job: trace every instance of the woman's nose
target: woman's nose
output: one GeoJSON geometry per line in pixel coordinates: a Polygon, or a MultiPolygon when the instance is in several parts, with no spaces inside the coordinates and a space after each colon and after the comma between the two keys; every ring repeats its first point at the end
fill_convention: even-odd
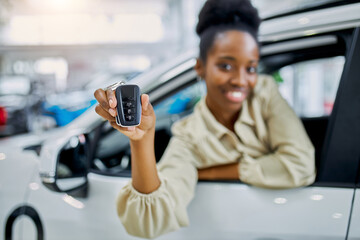
{"type": "Polygon", "coordinates": [[[233,85],[242,86],[246,85],[247,84],[246,75],[246,70],[242,68],[241,68],[239,69],[237,70],[239,71],[236,71],[233,77],[231,82],[233,85]]]}

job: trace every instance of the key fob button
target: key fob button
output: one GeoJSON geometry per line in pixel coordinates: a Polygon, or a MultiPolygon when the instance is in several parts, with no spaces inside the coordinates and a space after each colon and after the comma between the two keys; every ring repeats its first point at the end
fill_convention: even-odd
{"type": "Polygon", "coordinates": [[[133,107],[134,104],[133,103],[128,101],[129,102],[125,102],[124,107],[131,108],[129,107],[133,107]]]}

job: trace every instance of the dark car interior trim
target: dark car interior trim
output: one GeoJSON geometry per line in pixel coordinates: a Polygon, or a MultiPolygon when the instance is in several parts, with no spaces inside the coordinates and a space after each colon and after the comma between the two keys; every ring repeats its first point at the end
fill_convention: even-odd
{"type": "Polygon", "coordinates": [[[354,32],[351,45],[348,49],[343,74],[340,83],[335,102],[333,112],[329,120],[329,125],[324,144],[323,153],[318,174],[318,180],[325,182],[346,182],[355,184],[360,155],[360,106],[360,96],[358,92],[360,88],[360,83],[359,79],[360,73],[360,28],[356,28],[354,32]],[[341,161],[341,166],[337,163],[341,161]]]}

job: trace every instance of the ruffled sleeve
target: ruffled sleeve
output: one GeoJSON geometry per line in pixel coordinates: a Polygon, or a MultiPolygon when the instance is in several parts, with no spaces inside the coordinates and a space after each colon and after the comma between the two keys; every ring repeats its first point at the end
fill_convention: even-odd
{"type": "Polygon", "coordinates": [[[144,194],[139,192],[133,188],[131,181],[120,191],[117,203],[117,210],[121,221],[129,234],[145,238],[153,238],[168,232],[174,231],[182,227],[190,225],[186,208],[193,197],[197,181],[196,155],[190,142],[180,136],[175,135],[171,140],[158,166],[159,177],[161,182],[160,188],[149,194],[144,194]]]}

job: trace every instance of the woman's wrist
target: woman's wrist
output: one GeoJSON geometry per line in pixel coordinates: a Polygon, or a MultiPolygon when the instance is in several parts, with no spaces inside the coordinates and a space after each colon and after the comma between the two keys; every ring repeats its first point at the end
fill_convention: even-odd
{"type": "Polygon", "coordinates": [[[140,144],[148,144],[152,142],[154,142],[155,132],[155,127],[152,128],[147,130],[146,130],[143,135],[139,138],[129,138],[130,144],[135,146],[140,144]]]}
{"type": "Polygon", "coordinates": [[[155,153],[154,150],[154,139],[155,129],[151,129],[140,138],[135,140],[130,140],[131,154],[132,180],[132,184],[135,189],[140,192],[147,194],[152,192],[156,190],[160,185],[160,181],[157,173],[155,153]]]}

